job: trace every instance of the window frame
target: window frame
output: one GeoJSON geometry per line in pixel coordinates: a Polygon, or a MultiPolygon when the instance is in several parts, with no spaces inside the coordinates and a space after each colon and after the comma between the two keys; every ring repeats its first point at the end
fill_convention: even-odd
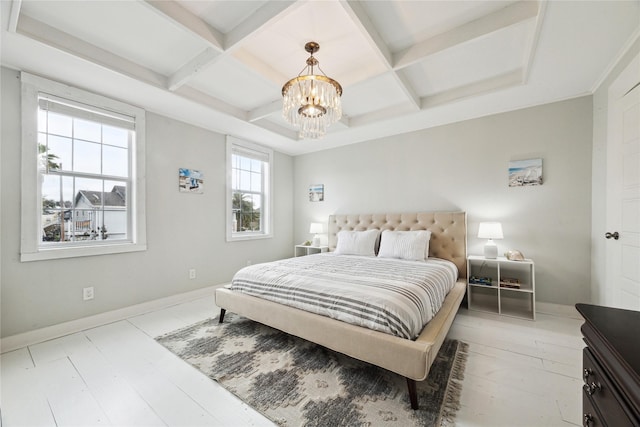
{"type": "Polygon", "coordinates": [[[252,240],[269,238],[273,237],[273,216],[272,212],[273,178],[273,150],[266,147],[231,136],[227,136],[226,141],[226,168],[227,172],[226,189],[226,213],[225,218],[226,242],[252,240]],[[234,151],[241,152],[254,152],[259,156],[266,157],[266,177],[262,175],[263,183],[263,204],[261,212],[261,219],[263,230],[260,232],[237,232],[233,231],[233,205],[232,201],[233,195],[233,180],[232,173],[233,169],[232,158],[234,151]]]}
{"type": "Polygon", "coordinates": [[[122,102],[21,71],[22,95],[22,127],[21,222],[21,247],[20,260],[23,262],[131,252],[146,250],[145,172],[145,141],[146,123],[144,110],[122,102]],[[123,241],[111,240],[90,242],[66,243],[58,245],[41,245],[41,195],[40,174],[38,170],[38,99],[40,94],[50,95],[96,108],[130,116],[135,121],[135,137],[130,150],[130,188],[127,195],[128,221],[130,225],[128,239],[123,241]]]}

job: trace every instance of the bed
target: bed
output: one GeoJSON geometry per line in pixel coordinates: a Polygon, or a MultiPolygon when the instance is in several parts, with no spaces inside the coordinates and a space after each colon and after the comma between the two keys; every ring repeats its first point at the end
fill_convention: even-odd
{"type": "Polygon", "coordinates": [[[462,212],[423,212],[419,213],[347,215],[332,215],[329,219],[329,252],[335,252],[338,242],[338,236],[341,231],[362,231],[373,230],[410,231],[425,230],[430,232],[428,256],[449,261],[457,267],[457,279],[445,297],[439,309],[414,339],[403,338],[389,333],[354,324],[247,294],[235,291],[228,286],[217,289],[215,295],[216,305],[221,308],[220,322],[224,321],[225,312],[230,311],[304,339],[396,373],[406,378],[412,409],[418,409],[416,382],[425,379],[454,319],[465,292],[466,273],[466,214],[462,212]]]}

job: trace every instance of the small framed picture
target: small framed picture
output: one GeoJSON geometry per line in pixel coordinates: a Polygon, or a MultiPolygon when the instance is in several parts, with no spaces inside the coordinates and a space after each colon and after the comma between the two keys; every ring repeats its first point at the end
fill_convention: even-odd
{"type": "Polygon", "coordinates": [[[534,159],[512,161],[509,162],[509,187],[532,186],[542,185],[543,182],[542,177],[542,158],[534,159]]]}
{"type": "Polygon", "coordinates": [[[191,169],[183,168],[179,168],[179,192],[202,194],[204,190],[203,182],[203,175],[200,171],[191,169]]]}
{"type": "Polygon", "coordinates": [[[313,184],[315,185],[310,185],[309,190],[309,201],[314,202],[320,202],[324,200],[324,185],[322,184],[313,184]]]}

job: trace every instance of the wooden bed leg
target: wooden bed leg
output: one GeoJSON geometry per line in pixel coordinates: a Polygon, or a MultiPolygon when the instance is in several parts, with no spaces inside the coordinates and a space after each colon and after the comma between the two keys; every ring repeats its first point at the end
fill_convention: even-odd
{"type": "Polygon", "coordinates": [[[224,318],[226,311],[224,308],[221,308],[219,318],[219,323],[223,323],[224,318]]]}
{"type": "Polygon", "coordinates": [[[407,384],[408,388],[411,407],[413,410],[417,410],[419,408],[418,403],[416,384],[416,381],[412,379],[408,378],[407,379],[407,384]]]}

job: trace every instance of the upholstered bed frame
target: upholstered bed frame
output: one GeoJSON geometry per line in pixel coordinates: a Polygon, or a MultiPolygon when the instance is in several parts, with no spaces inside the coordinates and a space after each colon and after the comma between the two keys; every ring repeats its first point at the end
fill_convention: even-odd
{"type": "Polygon", "coordinates": [[[454,319],[465,292],[466,270],[466,214],[462,212],[426,212],[422,213],[351,215],[332,215],[329,219],[329,250],[335,250],[339,230],[428,230],[432,232],[429,250],[429,256],[447,259],[455,263],[459,271],[459,280],[446,298],[442,307],[435,317],[429,322],[414,341],[375,331],[244,294],[234,292],[226,287],[217,289],[215,295],[216,305],[221,308],[220,321],[221,323],[227,310],[358,359],[378,366],[406,377],[412,408],[418,409],[416,382],[425,379],[454,319]]]}

